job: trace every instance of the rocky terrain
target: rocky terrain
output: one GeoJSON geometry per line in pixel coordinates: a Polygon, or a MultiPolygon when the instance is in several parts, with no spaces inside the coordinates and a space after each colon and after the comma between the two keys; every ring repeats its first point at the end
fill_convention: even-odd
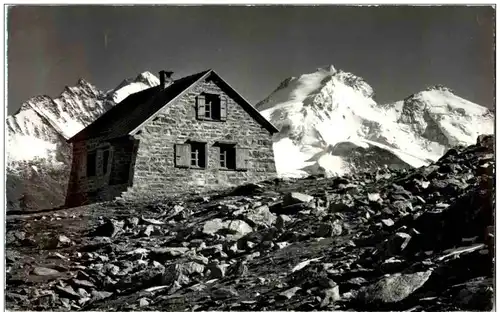
{"type": "Polygon", "coordinates": [[[333,178],[317,177],[267,181],[217,193],[188,195],[165,199],[153,198],[147,202],[117,201],[47,213],[7,217],[6,252],[6,308],[13,310],[151,310],[174,311],[230,310],[398,310],[412,311],[491,310],[493,306],[494,196],[494,137],[481,135],[474,146],[452,148],[435,163],[418,169],[390,168],[333,178]]]}

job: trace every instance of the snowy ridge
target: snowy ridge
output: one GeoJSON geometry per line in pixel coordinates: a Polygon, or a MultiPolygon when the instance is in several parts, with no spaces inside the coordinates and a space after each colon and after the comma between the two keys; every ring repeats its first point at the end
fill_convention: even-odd
{"type": "Polygon", "coordinates": [[[138,75],[134,80],[128,79],[124,80],[118,87],[110,91],[108,95],[113,101],[115,103],[120,103],[124,99],[131,94],[139,92],[143,90],[154,86],[158,86],[160,82],[158,78],[150,72],[146,71],[138,75]]]}
{"type": "MultiPolygon", "coordinates": [[[[42,117],[33,109],[24,107],[17,114],[7,117],[6,123],[8,135],[7,138],[7,161],[9,164],[17,161],[28,161],[37,158],[46,158],[51,160],[55,160],[57,144],[62,138],[54,129],[50,123],[42,117]]],[[[39,97],[38,101],[52,101],[47,97],[39,97]]]]}
{"type": "Polygon", "coordinates": [[[36,160],[46,160],[55,164],[58,149],[67,147],[65,140],[73,136],[117,103],[114,99],[122,99],[131,94],[159,84],[159,79],[147,71],[138,75],[133,81],[122,83],[116,88],[106,93],[101,92],[94,86],[83,79],[79,79],[76,85],[71,87],[66,86],[59,96],[53,99],[48,96],[36,96],[22,104],[18,112],[6,119],[8,135],[7,150],[7,160],[10,167],[18,166],[17,162],[36,160]]]}
{"type": "Polygon", "coordinates": [[[373,100],[373,89],[361,78],[328,65],[312,73],[286,79],[271,95],[255,106],[281,131],[275,136],[274,149],[277,169],[280,176],[302,176],[321,173],[331,176],[347,174],[384,165],[420,167],[438,159],[452,146],[474,144],[478,135],[493,133],[494,116],[488,109],[456,96],[450,89],[442,86],[435,86],[413,95],[402,101],[381,105],[373,100]]]}

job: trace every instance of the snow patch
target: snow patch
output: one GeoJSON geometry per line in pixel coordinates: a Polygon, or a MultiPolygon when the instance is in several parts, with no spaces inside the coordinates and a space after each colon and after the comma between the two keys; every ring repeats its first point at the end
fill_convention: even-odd
{"type": "Polygon", "coordinates": [[[8,139],[7,146],[7,162],[9,163],[13,162],[28,161],[39,158],[49,158],[47,159],[55,158],[57,150],[57,144],[48,142],[42,139],[33,136],[17,135],[8,139]]]}

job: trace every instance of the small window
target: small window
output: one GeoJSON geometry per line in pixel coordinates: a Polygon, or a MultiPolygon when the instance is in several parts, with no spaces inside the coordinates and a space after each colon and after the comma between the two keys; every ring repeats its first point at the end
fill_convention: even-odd
{"type": "Polygon", "coordinates": [[[225,121],[227,118],[227,99],[218,94],[214,94],[202,93],[197,98],[197,118],[201,120],[206,120],[225,121]]]}
{"type": "Polygon", "coordinates": [[[191,143],[190,144],[191,161],[190,163],[191,167],[200,168],[206,168],[206,143],[193,142],[191,143]]]}
{"type": "Polygon", "coordinates": [[[96,163],[97,153],[94,151],[87,154],[87,176],[90,177],[96,176],[96,163]]]}
{"type": "Polygon", "coordinates": [[[205,109],[206,110],[205,115],[206,117],[214,120],[220,120],[220,96],[216,94],[206,94],[205,97],[206,100],[205,109]],[[207,114],[208,111],[208,116],[207,114]]]}
{"type": "Polygon", "coordinates": [[[220,168],[225,169],[229,169],[234,170],[236,165],[236,160],[235,145],[233,144],[219,144],[219,164],[220,168]]]}

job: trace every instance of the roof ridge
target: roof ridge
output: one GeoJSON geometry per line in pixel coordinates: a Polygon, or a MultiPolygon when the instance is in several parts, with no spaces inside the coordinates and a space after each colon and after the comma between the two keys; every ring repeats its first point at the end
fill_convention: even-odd
{"type": "Polygon", "coordinates": [[[112,139],[128,135],[133,135],[145,124],[157,116],[164,107],[184,94],[203,79],[205,79],[211,75],[215,76],[235,99],[252,117],[271,133],[275,133],[279,130],[273,125],[249,102],[245,99],[230,85],[218,74],[212,69],[208,69],[197,73],[183,77],[173,81],[174,82],[164,89],[160,89],[160,86],[154,86],[128,96],[123,100],[117,104],[71,138],[66,141],[69,143],[105,135],[103,139],[112,139]]]}

